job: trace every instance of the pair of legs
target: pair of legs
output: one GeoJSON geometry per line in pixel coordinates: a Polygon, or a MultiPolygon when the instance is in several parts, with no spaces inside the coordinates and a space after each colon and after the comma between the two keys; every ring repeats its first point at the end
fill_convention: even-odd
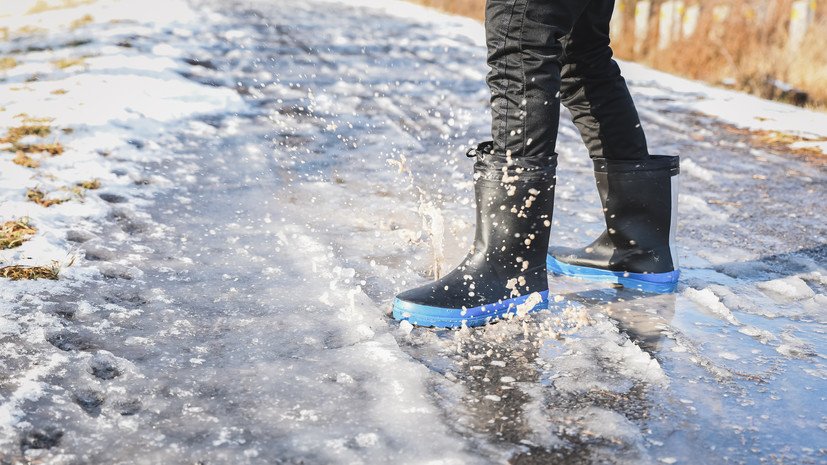
{"type": "Polygon", "coordinates": [[[505,315],[542,309],[548,298],[547,266],[560,273],[585,277],[583,270],[594,270],[600,280],[630,284],[629,277],[656,275],[672,284],[677,277],[669,240],[674,231],[671,178],[677,171],[677,157],[650,157],[636,109],[609,47],[609,26],[614,0],[487,0],[486,26],[492,117],[492,139],[467,153],[476,159],[474,170],[477,225],[473,248],[459,266],[438,281],[401,293],[394,302],[394,316],[424,326],[450,327],[482,324],[505,315]],[[595,173],[607,223],[607,230],[591,246],[547,255],[553,205],[557,158],[555,151],[561,102],[569,109],[595,164],[595,173]]]}
{"type": "MultiPolygon", "coordinates": [[[[491,90],[492,132],[495,152],[504,156],[509,153],[518,166],[529,168],[548,165],[555,152],[560,102],[569,109],[592,158],[624,160],[642,160],[648,157],[645,137],[634,104],[609,47],[609,24],[614,4],[614,0],[488,0],[486,7],[486,35],[490,72],[486,80],[491,90]]],[[[495,157],[488,162],[494,168],[507,162],[503,157],[495,157]]]]}

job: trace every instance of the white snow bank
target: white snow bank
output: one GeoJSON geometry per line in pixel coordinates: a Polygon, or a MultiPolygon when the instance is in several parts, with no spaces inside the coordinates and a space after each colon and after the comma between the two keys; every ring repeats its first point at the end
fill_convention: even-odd
{"type": "MultiPolygon", "coordinates": [[[[36,236],[19,248],[1,252],[0,259],[7,265],[47,265],[54,260],[69,263],[72,247],[65,239],[68,230],[94,218],[101,218],[107,214],[109,205],[89,190],[84,200],[62,190],[84,181],[99,180],[106,193],[129,199],[134,178],[122,175],[138,171],[123,164],[123,160],[150,161],[160,156],[153,141],[166,131],[166,125],[198,114],[237,111],[244,107],[241,98],[230,89],[201,85],[185,78],[178,72],[187,66],[170,58],[145,55],[119,47],[106,46],[107,35],[94,40],[94,32],[89,32],[100,55],[85,59],[81,68],[39,70],[37,81],[26,83],[24,90],[18,90],[22,85],[12,79],[0,84],[0,90],[6,97],[0,117],[0,130],[29,123],[26,118],[43,119],[53,132],[41,141],[29,138],[29,142],[60,142],[67,150],[55,158],[34,157],[42,162],[37,170],[13,164],[10,157],[0,157],[0,191],[1,221],[28,217],[38,231],[36,236]],[[24,200],[28,188],[51,191],[49,198],[72,198],[69,202],[45,208],[24,200]],[[117,152],[118,161],[103,157],[117,152]],[[141,144],[145,150],[136,149],[135,143],[141,144]]],[[[149,2],[130,0],[106,1],[15,18],[3,18],[1,22],[13,22],[16,28],[26,24],[49,29],[56,34],[77,16],[91,15],[96,21],[152,21],[154,28],[171,27],[190,20],[190,27],[197,27],[197,14],[181,1],[149,2]]],[[[65,270],[64,276],[76,275],[84,264],[77,259],[73,267],[65,270]]],[[[46,62],[60,50],[37,52],[38,60],[46,62]]],[[[25,64],[29,56],[25,55],[18,59],[25,64]]]]}
{"type": "MultiPolygon", "coordinates": [[[[703,83],[656,71],[639,64],[628,62],[620,62],[624,77],[635,87],[634,92],[642,95],[651,94],[659,96],[667,95],[675,100],[669,104],[685,111],[694,111],[709,115],[738,126],[755,130],[770,130],[821,138],[827,137],[827,114],[815,112],[790,105],[763,99],[737,91],[715,88],[703,83]]],[[[827,153],[827,141],[818,144],[822,151],[827,153]]]]}

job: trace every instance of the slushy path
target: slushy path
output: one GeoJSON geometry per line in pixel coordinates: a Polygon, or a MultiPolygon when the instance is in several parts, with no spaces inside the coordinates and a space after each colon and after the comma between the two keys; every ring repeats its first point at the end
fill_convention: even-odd
{"type": "MultiPolygon", "coordinates": [[[[744,136],[728,131],[713,116],[688,111],[691,101],[710,97],[661,87],[657,74],[632,66],[628,75],[653,152],[682,155],[679,254],[685,268],[677,294],[656,296],[550,276],[554,307],[529,317],[472,330],[444,331],[405,327],[388,316],[395,293],[431,279],[435,265],[445,271],[459,261],[473,234],[470,162],[463,149],[485,137],[489,122],[481,25],[402,4],[387,3],[385,9],[336,3],[269,0],[230,7],[221,2],[198,2],[202,20],[161,31],[132,29],[129,53],[139,56],[162,44],[187,80],[239,92],[245,108],[173,121],[158,140],[136,140],[134,146],[157,156],[129,165],[129,175],[157,189],[147,195],[112,203],[106,223],[76,228],[87,260],[104,274],[61,293],[43,289],[9,311],[27,330],[3,338],[19,357],[3,361],[2,401],[16,400],[0,442],[0,463],[18,455],[53,463],[411,463],[626,464],[827,463],[827,352],[826,177],[823,168],[751,147],[744,136]],[[40,394],[25,396],[22,377],[37,383],[40,394]]],[[[559,142],[561,163],[552,241],[566,245],[584,244],[602,228],[589,159],[573,126],[564,115],[559,142]]],[[[109,24],[94,38],[106,44],[108,31],[123,26],[109,24]]]]}

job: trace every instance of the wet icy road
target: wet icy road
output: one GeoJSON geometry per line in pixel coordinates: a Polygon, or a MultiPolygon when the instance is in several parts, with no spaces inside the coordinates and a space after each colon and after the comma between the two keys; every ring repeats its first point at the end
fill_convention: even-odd
{"type": "MultiPolygon", "coordinates": [[[[708,116],[687,111],[689,103],[705,96],[660,88],[656,74],[634,68],[628,75],[653,152],[683,155],[679,241],[684,273],[677,295],[653,296],[549,276],[554,307],[527,318],[473,330],[438,331],[401,326],[388,317],[395,292],[431,279],[435,266],[446,270],[460,259],[473,233],[470,170],[463,148],[485,137],[488,125],[480,26],[416,9],[392,12],[333,3],[262,1],[232,8],[216,1],[201,30],[169,29],[160,34],[131,34],[131,48],[141,54],[160,43],[180,52],[181,74],[200,83],[237,90],[248,106],[245,112],[214,114],[175,123],[159,140],[134,140],[136,150],[162,154],[161,161],[125,164],[123,175],[135,179],[134,197],[112,198],[108,223],[78,225],[72,236],[103,277],[69,284],[71,292],[51,291],[48,283],[19,303],[11,317],[26,330],[4,336],[6,378],[0,389],[15,425],[0,436],[0,463],[15,463],[16,456],[53,463],[707,463],[827,463],[827,250],[826,177],[823,168],[755,148],[708,116]],[[26,381],[36,381],[43,392],[33,396],[26,381]]],[[[567,245],[582,244],[602,229],[589,163],[573,125],[564,120],[558,145],[561,161],[552,241],[567,245]]]]}

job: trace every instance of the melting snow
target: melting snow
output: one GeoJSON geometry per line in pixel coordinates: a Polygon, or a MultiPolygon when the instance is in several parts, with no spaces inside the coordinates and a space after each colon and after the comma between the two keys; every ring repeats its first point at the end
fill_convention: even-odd
{"type": "MultiPolygon", "coordinates": [[[[40,168],[17,166],[10,151],[0,157],[0,221],[28,217],[38,234],[19,248],[0,251],[1,265],[62,265],[59,281],[0,281],[0,456],[50,463],[104,462],[173,463],[554,463],[569,460],[594,463],[760,462],[783,456],[790,462],[819,462],[825,433],[823,404],[827,290],[824,170],[757,146],[719,123],[826,138],[825,115],[702,85],[622,62],[654,152],[683,155],[679,253],[683,266],[679,293],[658,296],[550,276],[551,307],[482,328],[439,332],[393,321],[388,314],[394,294],[448,270],[464,256],[473,234],[471,163],[462,154],[489,133],[484,38],[480,23],[393,1],[246,2],[243,10],[216,2],[100,0],[83,5],[0,19],[9,36],[0,46],[18,65],[2,71],[0,125],[7,129],[40,119],[53,131],[47,137],[27,136],[22,143],[61,143],[66,151],[57,157],[36,155],[40,168]],[[71,201],[45,208],[25,200],[26,190],[35,187],[71,201]],[[72,190],[80,182],[99,180],[100,189],[72,190]]],[[[599,232],[601,215],[586,153],[572,124],[563,117],[558,144],[560,163],[552,242],[580,246],[599,232]]]]}

